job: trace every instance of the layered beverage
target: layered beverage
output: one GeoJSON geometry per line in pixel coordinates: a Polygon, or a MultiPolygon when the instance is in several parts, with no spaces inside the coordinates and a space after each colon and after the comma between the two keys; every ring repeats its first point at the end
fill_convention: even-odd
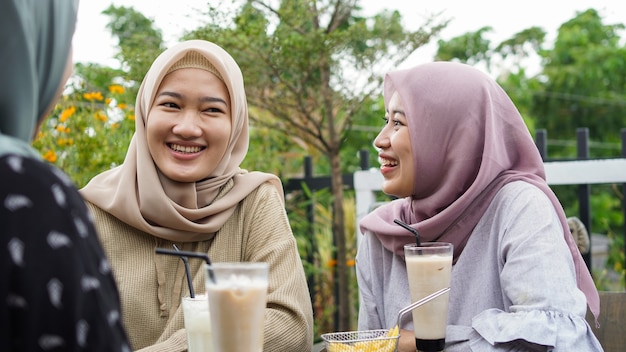
{"type": "MultiPolygon", "coordinates": [[[[412,302],[417,301],[439,290],[450,287],[453,252],[453,246],[449,243],[433,242],[429,243],[422,243],[419,247],[415,244],[409,244],[404,247],[410,293],[412,302]]],[[[446,324],[448,310],[449,294],[446,293],[419,307],[415,308],[412,312],[417,351],[431,352],[444,351],[446,324]]]]}
{"type": "Polygon", "coordinates": [[[188,352],[214,352],[208,301],[206,295],[197,295],[193,297],[183,297],[182,302],[185,329],[187,334],[188,348],[188,352]]]}
{"type": "Polygon", "coordinates": [[[206,285],[208,298],[211,309],[211,324],[213,332],[214,350],[222,352],[263,352],[264,322],[268,285],[268,263],[251,263],[243,262],[241,263],[218,263],[211,265],[207,265],[207,276],[206,285]]]}

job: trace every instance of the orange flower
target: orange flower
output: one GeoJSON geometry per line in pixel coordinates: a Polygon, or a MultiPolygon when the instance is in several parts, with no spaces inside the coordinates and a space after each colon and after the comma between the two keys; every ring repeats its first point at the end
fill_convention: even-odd
{"type": "Polygon", "coordinates": [[[97,111],[94,115],[94,117],[98,120],[103,121],[101,122],[105,122],[107,121],[107,117],[105,113],[101,111],[97,111]]]}
{"type": "Polygon", "coordinates": [[[56,152],[49,150],[43,154],[43,158],[49,162],[53,163],[56,162],[57,158],[56,152]]]}
{"type": "Polygon", "coordinates": [[[127,108],[127,104],[123,103],[120,103],[116,106],[120,109],[123,110],[127,108]]]}
{"type": "Polygon", "coordinates": [[[108,87],[110,93],[115,94],[123,94],[124,92],[124,87],[120,85],[115,84],[108,87]]]}
{"type": "Polygon", "coordinates": [[[55,129],[58,131],[63,133],[64,131],[65,133],[66,127],[62,125],[61,125],[57,125],[55,129]]]}
{"type": "Polygon", "coordinates": [[[128,119],[134,121],[135,119],[135,115],[133,114],[128,114],[127,117],[128,119]]]}
{"type": "MultiPolygon", "coordinates": [[[[337,264],[337,260],[334,259],[332,259],[327,262],[328,267],[335,267],[337,264]]],[[[346,264],[348,267],[352,267],[355,266],[355,260],[348,260],[347,262],[346,260],[346,264]]]]}
{"type": "Polygon", "coordinates": [[[59,120],[62,122],[64,122],[75,113],[76,109],[74,106],[72,106],[70,107],[65,109],[61,112],[59,120]]]}
{"type": "Polygon", "coordinates": [[[112,99],[110,98],[106,98],[105,100],[105,104],[108,105],[111,103],[112,99]]]}
{"type": "Polygon", "coordinates": [[[87,92],[89,93],[84,93],[83,96],[86,100],[93,101],[95,100],[100,101],[104,100],[102,93],[98,92],[87,92]]]}

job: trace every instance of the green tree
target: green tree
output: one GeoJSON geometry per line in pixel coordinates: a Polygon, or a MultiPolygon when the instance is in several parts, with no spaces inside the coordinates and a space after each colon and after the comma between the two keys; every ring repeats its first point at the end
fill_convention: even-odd
{"type": "MultiPolygon", "coordinates": [[[[623,119],[626,114],[626,49],[618,34],[624,28],[623,24],[605,25],[597,11],[589,9],[561,25],[553,49],[540,52],[543,60],[542,89],[536,92],[532,104],[532,111],[538,117],[537,126],[548,130],[550,135],[558,139],[571,139],[576,128],[587,127],[592,137],[614,142],[619,141],[619,131],[623,124],[623,119]]],[[[606,156],[612,152],[599,149],[595,151],[595,157],[606,156]]]]}
{"type": "Polygon", "coordinates": [[[125,73],[125,79],[131,82],[140,83],[154,60],[164,49],[164,45],[161,32],[159,29],[154,28],[154,22],[132,8],[128,7],[111,5],[102,13],[109,16],[110,20],[106,27],[111,31],[112,35],[118,39],[118,53],[114,56],[120,62],[125,73]]]}
{"type": "Polygon", "coordinates": [[[257,126],[265,126],[293,138],[293,143],[324,164],[328,165],[332,182],[332,231],[336,244],[338,296],[338,328],[344,330],[350,328],[350,313],[344,207],[344,187],[342,179],[343,166],[341,154],[357,114],[363,111],[364,102],[371,102],[372,94],[379,92],[385,67],[381,63],[397,66],[419,47],[427,43],[444,28],[448,22],[429,20],[417,31],[408,31],[403,28],[401,15],[396,11],[385,11],[368,18],[360,16],[358,0],[283,0],[275,7],[273,2],[249,0],[229,14],[222,3],[210,7],[206,17],[209,21],[207,25],[187,34],[185,38],[200,38],[210,40],[222,46],[236,58],[244,73],[249,101],[259,114],[250,117],[257,126]]]}
{"type": "Polygon", "coordinates": [[[438,40],[438,49],[434,59],[441,61],[451,61],[455,60],[472,65],[481,62],[485,63],[489,68],[490,62],[490,40],[484,38],[484,34],[492,31],[492,27],[486,26],[474,32],[469,32],[453,38],[447,41],[443,40],[438,40]]]}

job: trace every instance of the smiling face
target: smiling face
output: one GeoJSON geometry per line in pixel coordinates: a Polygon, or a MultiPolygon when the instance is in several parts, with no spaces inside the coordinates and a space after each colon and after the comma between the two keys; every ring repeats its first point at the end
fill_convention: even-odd
{"type": "Polygon", "coordinates": [[[197,182],[210,176],[222,159],[229,142],[232,126],[230,100],[229,94],[224,82],[215,75],[202,69],[190,68],[182,68],[167,74],[161,83],[147,118],[146,129],[148,148],[157,167],[166,177],[179,182],[197,182]]]}
{"type": "Polygon", "coordinates": [[[384,193],[402,198],[403,197],[412,196],[414,180],[413,155],[407,120],[404,110],[404,106],[399,95],[396,91],[390,99],[386,108],[385,125],[374,141],[374,145],[379,151],[380,170],[384,178],[382,189],[384,193]]]}

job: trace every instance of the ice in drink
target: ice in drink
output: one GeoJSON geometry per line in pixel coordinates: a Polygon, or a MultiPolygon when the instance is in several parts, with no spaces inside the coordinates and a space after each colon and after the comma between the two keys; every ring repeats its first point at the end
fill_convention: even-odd
{"type": "MultiPolygon", "coordinates": [[[[405,256],[410,292],[412,303],[442,289],[450,287],[452,260],[452,244],[432,242],[424,243],[419,247],[414,244],[405,246],[405,256]]],[[[416,345],[418,351],[440,351],[444,350],[445,340],[446,323],[448,308],[449,294],[447,293],[411,311],[412,312],[416,345]]]]}
{"type": "Polygon", "coordinates": [[[188,347],[188,352],[214,352],[213,345],[208,301],[206,295],[197,295],[193,298],[189,297],[183,297],[182,301],[184,318],[184,323],[187,335],[188,347]]]}
{"type": "Polygon", "coordinates": [[[264,337],[264,321],[267,298],[268,280],[268,263],[217,263],[207,267],[208,270],[213,270],[214,283],[207,275],[207,293],[211,310],[211,319],[215,351],[226,352],[262,352],[264,337]]]}

